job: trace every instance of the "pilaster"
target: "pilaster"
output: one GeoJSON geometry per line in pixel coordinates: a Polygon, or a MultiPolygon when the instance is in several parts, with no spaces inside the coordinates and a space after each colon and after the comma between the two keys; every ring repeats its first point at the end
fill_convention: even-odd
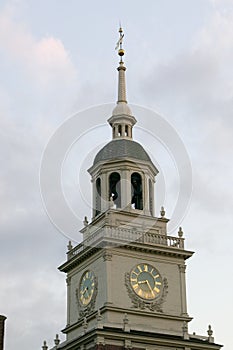
{"type": "Polygon", "coordinates": [[[130,174],[130,170],[128,167],[123,170],[122,171],[122,208],[125,210],[130,210],[131,208],[131,189],[130,174]]]}
{"type": "Polygon", "coordinates": [[[66,279],[67,289],[67,326],[71,325],[70,324],[70,315],[71,299],[71,277],[67,277],[66,279]]]}
{"type": "Polygon", "coordinates": [[[146,173],[143,177],[144,188],[143,191],[143,202],[145,215],[152,215],[150,214],[150,210],[149,193],[149,177],[146,173]]]}
{"type": "Polygon", "coordinates": [[[185,276],[186,266],[185,264],[181,264],[179,265],[180,279],[180,287],[181,305],[181,316],[188,316],[187,309],[186,291],[186,281],[185,276]]]}

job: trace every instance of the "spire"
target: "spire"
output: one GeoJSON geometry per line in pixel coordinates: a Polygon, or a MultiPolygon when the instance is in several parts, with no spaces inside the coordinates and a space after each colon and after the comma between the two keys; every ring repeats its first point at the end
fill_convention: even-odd
{"type": "Polygon", "coordinates": [[[118,54],[120,57],[119,67],[117,69],[119,73],[118,88],[118,99],[117,103],[122,102],[127,103],[126,96],[126,89],[125,74],[126,68],[123,61],[124,51],[122,47],[124,34],[122,28],[120,27],[119,31],[120,37],[117,44],[116,48],[118,48],[119,46],[118,53],[118,54]]]}
{"type": "Polygon", "coordinates": [[[118,55],[120,56],[120,60],[119,65],[117,69],[119,73],[118,76],[118,97],[117,104],[113,110],[112,115],[108,121],[111,126],[113,130],[112,135],[113,135],[113,139],[118,138],[125,138],[132,139],[132,129],[136,121],[135,117],[133,116],[129,106],[128,106],[126,98],[126,82],[125,75],[126,67],[124,66],[123,57],[125,52],[123,48],[123,39],[124,37],[123,30],[120,26],[119,32],[120,36],[115,48],[118,49],[118,55]]]}

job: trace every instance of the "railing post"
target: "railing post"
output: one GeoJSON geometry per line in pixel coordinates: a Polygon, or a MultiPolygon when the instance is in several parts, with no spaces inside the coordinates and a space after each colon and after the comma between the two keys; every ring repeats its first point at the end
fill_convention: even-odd
{"type": "Polygon", "coordinates": [[[184,248],[184,245],[183,232],[181,227],[179,227],[178,233],[180,244],[180,248],[184,248]]]}

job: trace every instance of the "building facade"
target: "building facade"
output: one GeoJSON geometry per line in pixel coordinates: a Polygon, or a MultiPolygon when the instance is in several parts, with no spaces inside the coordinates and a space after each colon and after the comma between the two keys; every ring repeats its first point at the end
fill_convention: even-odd
{"type": "MultiPolygon", "coordinates": [[[[210,325],[205,337],[188,333],[188,325],[192,318],[188,313],[186,298],[186,261],[194,253],[185,249],[182,228],[177,232],[177,236],[168,236],[167,231],[167,219],[163,208],[161,208],[160,217],[155,217],[154,212],[155,208],[154,191],[155,181],[158,171],[143,147],[133,139],[133,128],[136,121],[126,100],[125,67],[123,61],[124,51],[122,47],[123,34],[120,28],[119,51],[120,60],[118,70],[118,101],[108,121],[112,129],[112,140],[98,152],[89,170],[93,191],[93,208],[92,219],[90,224],[85,217],[82,233],[83,241],[75,247],[69,244],[66,262],[58,268],[66,274],[67,290],[67,323],[63,331],[67,338],[61,344],[57,335],[53,349],[72,350],[92,349],[111,350],[133,349],[162,350],[219,350],[222,346],[215,343],[210,325]]],[[[45,341],[41,349],[49,349],[45,341]]]]}

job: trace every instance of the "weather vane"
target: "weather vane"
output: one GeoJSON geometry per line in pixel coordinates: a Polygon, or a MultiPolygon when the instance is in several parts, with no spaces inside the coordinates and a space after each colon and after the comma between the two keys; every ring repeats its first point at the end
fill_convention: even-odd
{"type": "Polygon", "coordinates": [[[124,55],[124,51],[122,47],[123,39],[124,37],[123,30],[120,25],[119,32],[120,36],[115,48],[116,51],[118,48],[118,54],[121,58],[121,62],[122,60],[122,56],[124,55]]]}

